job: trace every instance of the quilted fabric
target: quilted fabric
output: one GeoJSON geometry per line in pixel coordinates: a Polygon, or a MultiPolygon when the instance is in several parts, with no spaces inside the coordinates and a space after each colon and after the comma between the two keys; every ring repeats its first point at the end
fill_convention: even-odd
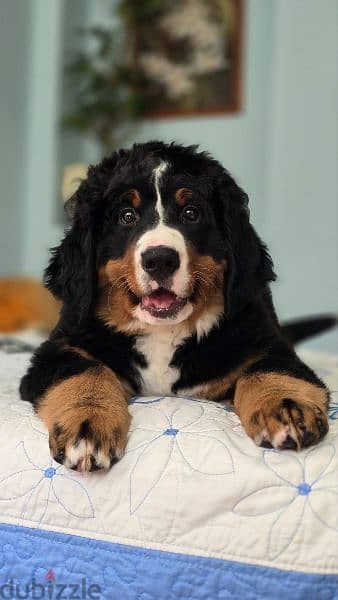
{"type": "MultiPolygon", "coordinates": [[[[294,598],[305,597],[310,575],[317,578],[318,590],[315,597],[330,600],[338,597],[332,578],[338,570],[338,359],[332,356],[307,353],[304,357],[327,382],[333,392],[330,410],[330,433],[320,445],[297,454],[259,449],[247,438],[236,416],[221,405],[184,398],[135,398],[131,403],[132,425],[126,455],[108,474],[95,473],[86,476],[69,471],[50,459],[47,432],[32,412],[30,405],[19,400],[17,391],[18,379],[26,368],[30,355],[9,344],[0,355],[0,522],[0,585],[18,574],[16,555],[26,575],[46,573],[53,567],[45,558],[44,544],[55,545],[59,535],[68,541],[60,542],[58,548],[77,546],[64,563],[77,565],[86,573],[85,561],[99,560],[102,546],[94,552],[95,544],[108,544],[111,552],[121,560],[104,561],[95,571],[110,573],[108,579],[121,586],[121,569],[130,580],[130,594],[101,595],[108,598],[202,598],[263,597],[253,592],[264,579],[265,598],[274,598],[268,582],[282,572],[285,592],[289,590],[290,580],[299,586],[300,594],[292,593],[294,598]],[[144,559],[144,571],[156,578],[157,565],[171,563],[166,572],[174,577],[176,587],[183,586],[180,593],[153,596],[145,583],[139,588],[142,578],[130,557],[130,547],[135,549],[138,566],[144,559]],[[223,577],[231,572],[236,573],[237,588],[223,577]],[[166,562],[166,553],[180,558],[166,562]],[[194,561],[203,561],[204,567],[194,561]]],[[[109,586],[101,578],[99,586],[109,586]]]]}
{"type": "Polygon", "coordinates": [[[306,574],[211,558],[204,558],[111,543],[35,529],[3,525],[0,529],[0,533],[6,541],[0,554],[1,575],[0,586],[0,598],[71,598],[75,599],[96,598],[107,600],[203,600],[276,600],[284,597],[296,600],[336,600],[338,596],[338,576],[306,574]],[[3,585],[3,581],[10,582],[3,585]]]}

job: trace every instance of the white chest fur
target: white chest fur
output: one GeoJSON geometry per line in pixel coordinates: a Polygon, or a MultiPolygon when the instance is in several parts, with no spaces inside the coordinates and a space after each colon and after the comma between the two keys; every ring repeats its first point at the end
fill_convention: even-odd
{"type": "Polygon", "coordinates": [[[146,395],[170,395],[172,386],[179,377],[180,374],[179,369],[171,367],[170,364],[176,349],[188,335],[185,327],[178,327],[177,325],[173,327],[168,326],[164,327],[155,327],[149,332],[138,338],[136,346],[138,351],[144,355],[148,366],[139,370],[142,378],[142,393],[146,395]]]}

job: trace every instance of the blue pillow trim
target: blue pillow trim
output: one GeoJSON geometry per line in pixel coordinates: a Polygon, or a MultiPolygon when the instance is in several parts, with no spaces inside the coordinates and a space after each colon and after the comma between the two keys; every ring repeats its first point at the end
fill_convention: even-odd
{"type": "Polygon", "coordinates": [[[242,598],[249,600],[275,600],[285,594],[294,600],[313,597],[317,600],[338,600],[338,575],[314,574],[302,573],[220,559],[199,557],[118,544],[50,531],[0,524],[0,598],[68,598],[120,600],[226,600],[242,598]]]}

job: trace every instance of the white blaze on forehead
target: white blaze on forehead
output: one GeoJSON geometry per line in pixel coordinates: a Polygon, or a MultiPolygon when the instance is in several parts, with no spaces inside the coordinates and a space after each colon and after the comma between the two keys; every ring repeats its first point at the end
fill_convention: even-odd
{"type": "Polygon", "coordinates": [[[162,223],[164,215],[164,210],[161,197],[160,188],[160,183],[163,173],[167,170],[168,166],[168,162],[161,161],[159,165],[153,170],[153,175],[156,193],[156,210],[162,223]]]}
{"type": "Polygon", "coordinates": [[[162,161],[153,172],[153,177],[156,194],[156,203],[155,210],[159,217],[159,221],[155,226],[144,233],[139,239],[136,244],[135,257],[135,270],[136,278],[141,289],[148,293],[157,287],[151,279],[145,272],[142,267],[142,255],[148,248],[156,246],[166,246],[177,251],[180,258],[180,267],[174,275],[172,279],[172,285],[171,289],[179,296],[184,296],[187,290],[189,281],[188,262],[189,264],[187,249],[184,237],[179,230],[165,224],[165,213],[160,191],[161,183],[161,177],[168,167],[168,163],[162,161]]]}
{"type": "Polygon", "coordinates": [[[180,259],[180,267],[175,273],[172,279],[172,289],[178,296],[184,296],[186,292],[190,277],[188,267],[189,262],[186,244],[183,235],[175,228],[167,226],[160,222],[155,228],[149,230],[141,236],[136,245],[135,258],[135,274],[141,289],[148,285],[151,287],[150,278],[143,270],[141,264],[141,258],[143,253],[149,248],[157,246],[166,246],[177,251],[180,259]]]}

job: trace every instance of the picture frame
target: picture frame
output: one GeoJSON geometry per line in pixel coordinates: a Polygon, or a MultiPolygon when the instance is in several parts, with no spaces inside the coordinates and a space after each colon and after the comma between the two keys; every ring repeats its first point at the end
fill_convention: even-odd
{"type": "Polygon", "coordinates": [[[144,99],[144,116],[149,119],[237,113],[242,109],[243,101],[242,92],[244,5],[244,0],[171,0],[171,2],[163,2],[146,18],[135,21],[133,25],[133,59],[141,76],[138,85],[144,99]]]}

